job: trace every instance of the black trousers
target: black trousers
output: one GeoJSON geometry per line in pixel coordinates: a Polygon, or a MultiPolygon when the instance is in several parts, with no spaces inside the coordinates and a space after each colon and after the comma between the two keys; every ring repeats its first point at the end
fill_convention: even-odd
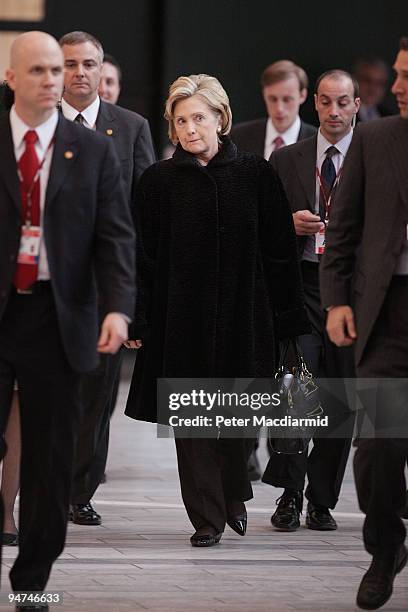
{"type": "Polygon", "coordinates": [[[349,349],[340,349],[331,343],[325,330],[326,315],[320,304],[319,277],[318,264],[303,261],[301,266],[307,313],[312,327],[312,333],[298,338],[308,367],[315,376],[322,378],[330,378],[330,390],[321,387],[320,394],[322,405],[329,418],[329,426],[326,437],[316,437],[313,441],[313,447],[310,453],[306,452],[296,455],[272,454],[266,468],[262,481],[274,486],[299,490],[304,490],[306,474],[308,479],[308,484],[305,494],[310,501],[334,509],[338,499],[350,450],[354,424],[354,413],[349,407],[343,378],[355,378],[353,351],[349,349]],[[337,430],[341,430],[341,437],[331,437],[337,430]]]}
{"type": "Polygon", "coordinates": [[[72,504],[85,504],[90,501],[99,485],[105,472],[108,452],[110,419],[116,401],[122,356],[122,350],[114,355],[101,355],[100,364],[94,371],[82,375],[80,385],[81,425],[76,451],[71,499],[72,504]]]}
{"type": "Polygon", "coordinates": [[[248,477],[247,464],[248,458],[255,440],[237,439],[204,439],[176,438],[176,447],[180,482],[183,501],[190,520],[196,530],[202,527],[211,526],[215,528],[217,532],[223,532],[226,525],[228,501],[245,501],[253,498],[252,487],[248,477]]]}
{"type": "Polygon", "coordinates": [[[360,378],[376,378],[376,384],[371,393],[364,395],[364,411],[373,425],[376,437],[371,439],[360,438],[355,441],[357,448],[354,459],[354,470],[360,508],[366,515],[363,531],[364,543],[367,551],[372,555],[396,551],[406,538],[406,529],[401,516],[406,507],[406,484],[404,472],[408,456],[408,309],[408,277],[394,277],[361,361],[356,370],[360,378]]]}
{"type": "Polygon", "coordinates": [[[52,565],[64,548],[68,514],[75,438],[78,422],[78,399],[79,375],[72,370],[66,358],[60,337],[52,292],[48,283],[43,286],[43,293],[36,295],[19,295],[13,292],[9,300],[6,311],[0,323],[0,413],[1,435],[4,435],[10,406],[14,380],[18,381],[21,419],[22,446],[19,523],[20,543],[18,556],[10,572],[11,585],[14,590],[44,590],[52,565]]]}

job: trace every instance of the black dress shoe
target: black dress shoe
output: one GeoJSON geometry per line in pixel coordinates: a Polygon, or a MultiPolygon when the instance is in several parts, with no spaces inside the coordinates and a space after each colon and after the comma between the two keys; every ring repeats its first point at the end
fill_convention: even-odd
{"type": "Polygon", "coordinates": [[[195,547],[209,547],[219,543],[222,536],[222,532],[216,532],[214,528],[210,527],[204,527],[196,531],[190,539],[191,545],[195,547]]]}
{"type": "Polygon", "coordinates": [[[238,535],[243,536],[245,535],[247,527],[247,514],[244,502],[240,501],[233,500],[229,500],[227,503],[227,523],[238,535]]]}
{"type": "Polygon", "coordinates": [[[300,515],[302,511],[303,503],[303,493],[300,491],[289,489],[285,489],[283,495],[276,501],[277,505],[277,508],[271,519],[272,526],[279,531],[291,532],[297,530],[300,526],[300,515]]]}
{"type": "Polygon", "coordinates": [[[408,552],[405,546],[401,546],[398,552],[399,553],[373,557],[371,565],[361,581],[357,596],[357,605],[364,610],[374,610],[384,605],[392,595],[394,578],[406,565],[408,558],[408,552]]]}
{"type": "Polygon", "coordinates": [[[251,453],[247,462],[248,474],[249,478],[252,482],[260,480],[262,474],[260,464],[257,455],[257,451],[254,449],[251,453]]]}
{"type": "Polygon", "coordinates": [[[306,525],[308,529],[324,531],[337,530],[337,524],[335,520],[327,507],[309,502],[307,508],[306,521],[306,525]]]}
{"type": "Polygon", "coordinates": [[[247,524],[247,512],[227,519],[227,523],[238,535],[243,536],[246,534],[247,524]]]}
{"type": "Polygon", "coordinates": [[[101,525],[102,520],[100,515],[94,510],[90,502],[87,504],[72,504],[70,508],[69,515],[69,520],[76,524],[83,525],[101,525]]]}
{"type": "Polygon", "coordinates": [[[1,541],[2,545],[9,546],[17,546],[19,541],[18,533],[16,533],[18,534],[2,532],[4,533],[1,533],[1,541]]]}

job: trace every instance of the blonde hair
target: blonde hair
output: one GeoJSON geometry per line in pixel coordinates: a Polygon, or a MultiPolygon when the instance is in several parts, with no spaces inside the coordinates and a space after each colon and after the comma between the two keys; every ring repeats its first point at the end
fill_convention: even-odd
{"type": "Polygon", "coordinates": [[[178,140],[174,126],[174,109],[177,102],[195,95],[200,96],[213,112],[220,118],[221,124],[220,135],[226,135],[230,132],[232,124],[232,114],[228,97],[224,89],[218,80],[214,77],[204,74],[199,75],[181,76],[172,83],[169,89],[169,95],[166,101],[164,117],[169,122],[168,133],[170,139],[173,144],[177,144],[178,140]]]}

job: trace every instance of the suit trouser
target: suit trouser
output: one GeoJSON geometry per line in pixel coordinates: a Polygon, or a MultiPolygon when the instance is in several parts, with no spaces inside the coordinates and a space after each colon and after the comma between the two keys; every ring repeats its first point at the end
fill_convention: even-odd
{"type": "Polygon", "coordinates": [[[78,420],[78,397],[79,375],[69,366],[61,341],[52,293],[49,284],[43,293],[38,295],[18,295],[13,291],[0,325],[0,405],[1,435],[5,430],[10,406],[14,380],[18,381],[21,422],[22,453],[21,460],[19,528],[19,553],[10,573],[11,584],[14,590],[43,590],[47,582],[52,565],[64,548],[68,515],[75,436],[78,420]]]}
{"type": "Polygon", "coordinates": [[[339,349],[331,343],[325,330],[325,314],[320,305],[319,279],[318,264],[303,262],[301,267],[307,313],[312,327],[312,333],[298,338],[307,365],[313,375],[323,378],[330,378],[330,391],[325,388],[320,388],[320,397],[323,408],[329,419],[328,438],[321,435],[313,439],[313,449],[297,455],[272,454],[266,468],[262,481],[274,486],[299,490],[304,490],[306,473],[308,478],[308,484],[305,495],[313,503],[333,508],[337,503],[350,449],[354,425],[354,414],[349,408],[343,378],[355,378],[353,354],[349,349],[339,349]],[[341,437],[329,437],[337,430],[341,430],[341,437]]]}
{"type": "Polygon", "coordinates": [[[122,351],[114,355],[102,355],[98,368],[91,372],[82,375],[80,385],[81,417],[81,424],[76,451],[71,499],[71,503],[78,504],[85,504],[90,501],[99,485],[105,472],[108,452],[110,420],[116,398],[122,358],[122,351]]]}
{"type": "Polygon", "coordinates": [[[245,439],[232,439],[176,438],[176,448],[181,489],[183,501],[190,520],[196,530],[202,527],[211,526],[215,528],[217,532],[223,532],[226,525],[228,501],[246,501],[253,497],[252,488],[248,476],[247,463],[254,441],[245,439]]]}
{"type": "Polygon", "coordinates": [[[364,543],[367,551],[371,554],[394,551],[405,541],[406,529],[401,516],[406,507],[406,484],[404,472],[408,456],[408,295],[408,277],[394,277],[360,363],[356,368],[360,378],[377,378],[377,385],[372,394],[365,397],[365,410],[374,426],[376,438],[372,439],[356,439],[357,450],[354,459],[354,466],[356,485],[360,507],[366,515],[363,531],[364,543]]]}

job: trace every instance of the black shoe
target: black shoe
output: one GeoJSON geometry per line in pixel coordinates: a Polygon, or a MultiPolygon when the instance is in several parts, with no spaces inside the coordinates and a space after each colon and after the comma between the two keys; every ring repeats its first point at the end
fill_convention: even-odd
{"type": "Polygon", "coordinates": [[[16,533],[18,534],[2,532],[0,536],[1,544],[5,546],[17,546],[19,541],[18,533],[16,533]]]}
{"type": "Polygon", "coordinates": [[[392,595],[394,578],[406,565],[408,558],[408,552],[405,546],[401,545],[398,553],[384,556],[379,556],[373,557],[370,567],[362,579],[357,596],[357,605],[364,610],[374,610],[384,605],[392,595]]]}
{"type": "Polygon", "coordinates": [[[309,501],[307,508],[306,521],[306,525],[308,529],[325,531],[336,530],[337,528],[337,524],[335,520],[331,514],[328,508],[324,506],[315,504],[309,501]]]}
{"type": "Polygon", "coordinates": [[[69,520],[76,524],[83,525],[101,525],[102,520],[100,515],[94,510],[90,502],[87,504],[72,504],[70,508],[69,515],[69,520]]]}
{"type": "Polygon", "coordinates": [[[261,473],[261,469],[255,448],[251,453],[248,460],[247,466],[249,479],[252,481],[256,481],[260,479],[262,474],[261,473]]]}
{"type": "Polygon", "coordinates": [[[243,536],[246,534],[247,524],[247,514],[244,502],[236,501],[232,501],[227,504],[227,523],[238,535],[243,536]]]}
{"type": "Polygon", "coordinates": [[[275,512],[271,517],[271,522],[274,528],[281,531],[291,532],[297,530],[300,526],[300,515],[302,511],[303,501],[303,495],[302,491],[298,491],[286,488],[282,496],[276,500],[277,508],[275,512]]]}
{"type": "Polygon", "coordinates": [[[402,516],[403,519],[408,519],[408,490],[407,492],[406,507],[405,511],[402,516]]]}
{"type": "Polygon", "coordinates": [[[203,527],[196,531],[190,539],[191,545],[195,547],[209,547],[219,543],[222,536],[222,532],[216,532],[214,528],[210,527],[203,527]]]}

